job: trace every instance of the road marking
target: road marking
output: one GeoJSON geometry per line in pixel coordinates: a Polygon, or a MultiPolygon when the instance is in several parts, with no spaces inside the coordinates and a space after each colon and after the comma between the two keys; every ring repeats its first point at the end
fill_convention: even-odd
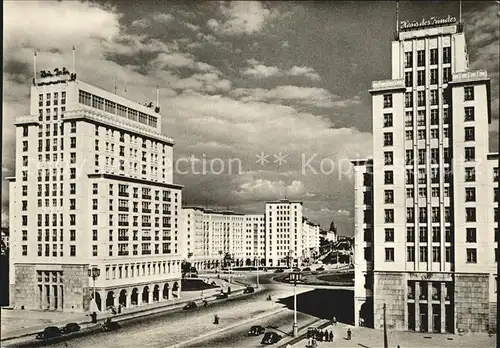
{"type": "Polygon", "coordinates": [[[186,345],[193,343],[197,341],[205,339],[213,335],[224,332],[253,321],[277,314],[288,309],[287,307],[283,307],[268,313],[258,316],[253,317],[236,323],[224,328],[209,332],[205,334],[191,339],[186,341],[169,346],[164,348],[179,348],[186,345]]]}

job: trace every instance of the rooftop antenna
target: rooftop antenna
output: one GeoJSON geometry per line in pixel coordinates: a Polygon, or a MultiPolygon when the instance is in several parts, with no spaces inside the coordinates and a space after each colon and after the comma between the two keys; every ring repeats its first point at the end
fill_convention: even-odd
{"type": "Polygon", "coordinates": [[[33,68],[34,78],[36,78],[37,69],[36,68],[36,63],[37,53],[38,52],[34,51],[33,62],[33,68]]]}
{"type": "Polygon", "coordinates": [[[396,33],[399,34],[399,1],[396,1],[397,6],[396,11],[396,33]]]}
{"type": "Polygon", "coordinates": [[[75,60],[75,47],[73,44],[72,53],[72,67],[73,73],[77,74],[76,73],[75,60]]]}
{"type": "Polygon", "coordinates": [[[115,75],[114,82],[114,92],[116,95],[117,91],[117,88],[116,77],[115,75]]]}
{"type": "Polygon", "coordinates": [[[160,92],[159,86],[157,86],[156,97],[156,108],[160,107],[159,106],[159,90],[160,92]]]}
{"type": "Polygon", "coordinates": [[[459,1],[459,23],[462,24],[462,1],[459,1]]]}

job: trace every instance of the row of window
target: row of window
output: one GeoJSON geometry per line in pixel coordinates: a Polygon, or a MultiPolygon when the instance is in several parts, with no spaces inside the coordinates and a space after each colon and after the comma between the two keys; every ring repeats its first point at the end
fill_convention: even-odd
{"type": "MultiPolygon", "coordinates": [[[[164,145],[160,142],[145,139],[145,138],[138,136],[119,131],[119,143],[125,143],[127,138],[129,145],[133,145],[138,146],[139,144],[139,140],[141,140],[141,147],[144,149],[148,149],[152,151],[156,151],[161,152],[165,155],[166,150],[169,145],[164,145]]],[[[104,131],[106,136],[112,140],[116,140],[115,137],[115,130],[110,128],[97,125],[95,125],[95,136],[100,136],[101,129],[104,131]]],[[[115,146],[112,143],[111,146],[115,146]]],[[[98,143],[95,144],[98,146],[98,143]]]]}
{"type": "MultiPolygon", "coordinates": [[[[477,261],[477,248],[466,248],[466,262],[475,264],[477,261]]],[[[428,262],[428,247],[422,245],[419,249],[419,262],[428,262]]],[[[441,262],[441,247],[435,245],[432,249],[432,262],[441,262]]],[[[395,262],[395,252],[394,248],[385,248],[385,262],[395,262]]],[[[411,246],[407,246],[407,262],[415,262],[415,247],[411,246]]],[[[451,247],[445,247],[445,262],[454,262],[453,257],[453,252],[451,247]]],[[[495,248],[495,262],[498,262],[498,250],[499,249],[495,248]]]]}
{"type": "MultiPolygon", "coordinates": [[[[417,86],[426,86],[426,70],[417,70],[417,86]]],[[[436,68],[430,70],[430,85],[439,85],[439,78],[438,69],[436,68]]],[[[414,86],[413,72],[407,71],[405,74],[405,86],[410,88],[414,86]]],[[[443,68],[443,72],[442,77],[443,83],[446,83],[450,81],[452,76],[450,67],[443,68]]]]}
{"type": "MultiPolygon", "coordinates": [[[[48,108],[45,109],[45,121],[52,121],[50,120],[56,121],[58,120],[59,112],[59,107],[58,109],[57,107],[52,109],[48,108]]],[[[38,121],[43,123],[44,119],[44,109],[40,108],[38,111],[38,121]]],[[[66,107],[62,106],[60,109],[60,116],[61,121],[64,117],[64,114],[66,110],[66,107]]],[[[62,123],[61,125],[61,129],[63,127],[62,123]]],[[[40,134],[39,132],[39,136],[43,136],[40,134]]],[[[41,125],[38,127],[41,128],[41,125]]],[[[53,125],[56,126],[56,124],[53,125]]]]}
{"type": "MultiPolygon", "coordinates": [[[[465,207],[465,222],[476,222],[476,207],[465,207]]],[[[395,216],[394,213],[394,209],[384,209],[384,219],[385,223],[394,223],[395,216]]],[[[423,223],[427,223],[427,208],[419,208],[419,222],[423,223]]],[[[414,223],[415,219],[413,213],[413,208],[407,208],[407,214],[406,221],[410,223],[414,223]]],[[[439,207],[433,207],[433,217],[432,222],[439,222],[439,207]],[[434,213],[436,208],[436,212],[436,216],[434,213]]],[[[451,211],[449,207],[445,207],[445,222],[451,222],[451,211]]],[[[494,208],[494,221],[498,223],[498,208],[494,208]]]]}
{"type": "Polygon", "coordinates": [[[161,262],[145,263],[115,266],[107,266],[105,276],[106,280],[119,278],[136,277],[149,275],[162,274],[166,274],[174,272],[180,272],[181,266],[178,261],[174,261],[170,262],[161,262]]]}
{"type": "MultiPolygon", "coordinates": [[[[437,48],[429,49],[429,56],[428,63],[431,65],[437,65],[439,60],[439,53],[437,48]]],[[[426,59],[425,50],[418,50],[416,55],[417,61],[417,67],[422,67],[426,66],[426,59]]],[[[442,63],[445,64],[451,63],[451,47],[443,47],[442,52],[442,63]]],[[[412,51],[408,51],[410,52],[405,52],[404,63],[405,68],[409,68],[413,67],[414,62],[413,61],[414,56],[412,51]]]]}
{"type": "Polygon", "coordinates": [[[110,113],[133,120],[152,127],[157,127],[157,117],[149,115],[144,113],[103,98],[92,94],[82,90],[79,90],[79,103],[110,113]]]}
{"type": "MultiPolygon", "coordinates": [[[[468,227],[465,231],[465,242],[470,243],[477,243],[477,229],[474,227],[468,227]]],[[[441,243],[441,226],[433,226],[432,229],[432,243],[441,243]]],[[[419,229],[419,243],[427,243],[429,238],[428,233],[428,228],[425,226],[421,226],[419,229]]],[[[415,232],[414,227],[407,227],[406,242],[411,243],[415,243],[415,232]]],[[[384,241],[389,243],[394,241],[394,228],[385,228],[385,237],[384,241]]],[[[445,242],[450,244],[451,240],[451,227],[447,226],[445,229],[445,242]]],[[[495,228],[495,241],[497,241],[498,235],[498,228],[495,228]]],[[[369,233],[372,231],[368,229],[364,233],[369,233]]],[[[365,235],[365,241],[371,242],[371,240],[367,240],[365,235]]]]}

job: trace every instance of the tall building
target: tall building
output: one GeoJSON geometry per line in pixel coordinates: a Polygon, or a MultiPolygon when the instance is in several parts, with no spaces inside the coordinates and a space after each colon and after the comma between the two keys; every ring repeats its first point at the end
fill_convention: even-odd
{"type": "Polygon", "coordinates": [[[247,214],[245,217],[245,228],[244,245],[245,251],[244,250],[245,266],[265,265],[265,218],[264,214],[247,214]]]}
{"type": "Polygon", "coordinates": [[[310,260],[315,257],[319,255],[320,235],[320,226],[310,221],[305,217],[303,217],[302,228],[302,258],[305,260],[310,260]]]}
{"type": "Polygon", "coordinates": [[[302,226],[303,211],[302,202],[291,201],[284,199],[283,200],[271,202],[266,202],[265,209],[265,217],[266,239],[265,252],[266,266],[276,267],[277,266],[299,265],[299,261],[302,257],[302,235],[303,231],[302,226]]]}
{"type": "Polygon", "coordinates": [[[462,25],[451,17],[429,21],[402,22],[392,46],[392,79],[372,82],[373,159],[355,162],[355,221],[356,265],[355,309],[356,325],[361,317],[366,325],[382,328],[384,305],[389,328],[396,330],[434,331],[439,332],[484,331],[496,325],[496,251],[494,243],[498,219],[498,154],[488,152],[488,125],[491,121],[490,104],[490,83],[485,70],[470,71],[466,43],[462,25]]]}
{"type": "Polygon", "coordinates": [[[161,134],[161,116],[158,108],[147,107],[78,80],[75,73],[70,73],[65,69],[40,72],[33,80],[30,102],[30,114],[16,119],[16,164],[15,177],[10,178],[10,229],[11,233],[10,274],[11,304],[17,308],[68,311],[87,311],[94,302],[99,310],[104,310],[111,305],[129,306],[171,299],[179,294],[182,238],[178,225],[181,201],[181,186],[173,184],[173,140],[161,134]],[[95,281],[95,302],[91,301],[94,291],[94,281],[88,269],[97,269],[95,281]]]}

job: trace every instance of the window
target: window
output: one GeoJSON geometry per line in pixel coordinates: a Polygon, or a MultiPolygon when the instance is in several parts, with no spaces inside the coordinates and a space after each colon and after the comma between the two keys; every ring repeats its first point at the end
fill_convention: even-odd
{"type": "Polygon", "coordinates": [[[385,94],[383,97],[383,107],[386,108],[392,108],[393,104],[392,98],[392,94],[385,94]]]}
{"type": "Polygon", "coordinates": [[[393,223],[394,221],[394,210],[392,209],[385,209],[385,222],[388,223],[393,223]]]}
{"type": "Polygon", "coordinates": [[[409,198],[414,198],[414,190],[410,188],[407,188],[406,191],[406,197],[409,198]]]}
{"type": "Polygon", "coordinates": [[[384,127],[392,127],[393,125],[393,115],[389,113],[390,114],[384,114],[384,127]]]}
{"type": "Polygon", "coordinates": [[[426,163],[426,149],[419,149],[418,152],[418,164],[421,165],[425,165],[426,163]]]}
{"type": "Polygon", "coordinates": [[[467,248],[466,251],[467,263],[477,263],[477,249],[473,248],[467,248]]]}
{"type": "Polygon", "coordinates": [[[426,262],[428,261],[427,248],[428,247],[422,246],[421,246],[419,251],[420,251],[419,257],[419,261],[422,262],[426,262]]]}
{"type": "Polygon", "coordinates": [[[93,214],[92,216],[93,222],[92,224],[94,225],[98,225],[98,216],[97,214],[93,214]]]}
{"type": "Polygon", "coordinates": [[[413,56],[412,52],[405,52],[405,68],[411,68],[413,65],[413,56]]]}
{"type": "Polygon", "coordinates": [[[470,121],[474,121],[475,117],[475,112],[474,107],[465,107],[464,110],[464,121],[466,122],[470,121]]]}
{"type": "Polygon", "coordinates": [[[431,129],[431,139],[438,139],[439,137],[439,130],[437,129],[431,129]]]}
{"type": "Polygon", "coordinates": [[[469,161],[475,161],[475,148],[473,147],[466,147],[465,150],[465,161],[471,162],[469,161]]]}
{"type": "Polygon", "coordinates": [[[76,133],[76,122],[74,121],[72,121],[70,125],[70,133],[76,133]]]}
{"type": "Polygon", "coordinates": [[[385,201],[383,201],[387,204],[391,204],[394,203],[394,191],[392,190],[385,190],[385,201]]]}
{"type": "Polygon", "coordinates": [[[436,227],[438,226],[434,227],[433,226],[432,237],[432,241],[436,243],[440,242],[440,227],[436,227]]]}
{"type": "Polygon", "coordinates": [[[499,198],[500,194],[499,196],[499,190],[498,188],[494,188],[493,194],[493,198],[494,202],[499,202],[500,199],[499,198]]]}
{"type": "Polygon", "coordinates": [[[430,105],[438,105],[438,90],[431,90],[430,93],[430,105]]]}
{"type": "Polygon", "coordinates": [[[430,119],[431,125],[438,125],[439,123],[439,113],[438,109],[433,109],[430,111],[430,115],[431,121],[430,119]]]}
{"type": "Polygon", "coordinates": [[[425,110],[419,110],[417,113],[417,125],[420,126],[425,126],[426,124],[426,115],[425,110]]]}
{"type": "Polygon", "coordinates": [[[419,194],[419,198],[426,198],[427,194],[427,189],[422,187],[418,189],[419,194]]]}
{"type": "Polygon", "coordinates": [[[417,71],[417,86],[425,86],[425,72],[424,70],[421,70],[417,71]]]}
{"type": "Polygon", "coordinates": [[[70,245],[70,256],[74,257],[75,255],[76,257],[76,246],[74,245],[70,245]]]}
{"type": "Polygon", "coordinates": [[[419,222],[424,223],[428,222],[427,221],[427,208],[423,207],[420,207],[419,210],[419,222]]]}
{"type": "Polygon", "coordinates": [[[405,138],[408,142],[409,139],[409,141],[413,140],[413,132],[411,131],[405,131],[405,138]]]}
{"type": "Polygon", "coordinates": [[[392,228],[386,228],[385,231],[385,242],[394,242],[394,229],[392,228]]]}
{"type": "Polygon", "coordinates": [[[425,95],[425,91],[418,91],[417,94],[417,106],[425,106],[425,99],[426,101],[425,95]]]}
{"type": "Polygon", "coordinates": [[[70,210],[75,210],[76,208],[76,199],[70,199],[70,210]]]}
{"type": "Polygon", "coordinates": [[[465,141],[474,141],[475,139],[475,131],[474,127],[465,127],[465,141]]]}
{"type": "Polygon", "coordinates": [[[410,246],[408,247],[407,248],[407,262],[414,262],[415,260],[415,250],[414,246],[410,246]]]}
{"type": "Polygon", "coordinates": [[[499,172],[499,171],[498,167],[497,167],[493,169],[493,180],[494,182],[498,182],[499,172]]]}
{"type": "Polygon", "coordinates": [[[430,84],[433,85],[437,85],[439,81],[438,74],[438,69],[431,69],[430,72],[430,84]]]}
{"type": "Polygon", "coordinates": [[[384,152],[385,165],[391,165],[395,164],[393,162],[393,152],[384,152]]]}
{"type": "Polygon", "coordinates": [[[444,64],[452,62],[451,61],[451,47],[444,47],[443,50],[443,62],[444,64]]]}
{"type": "Polygon", "coordinates": [[[440,247],[437,247],[436,246],[432,247],[433,262],[440,262],[440,247]]]}
{"type": "Polygon", "coordinates": [[[444,67],[443,70],[443,83],[446,83],[450,81],[451,79],[451,68],[447,67],[444,67]]]}
{"type": "Polygon", "coordinates": [[[418,67],[425,66],[425,50],[421,50],[417,51],[417,65],[418,67]]]}
{"type": "Polygon", "coordinates": [[[465,181],[468,182],[474,182],[475,180],[475,168],[471,167],[466,167],[465,170],[465,181]]]}
{"type": "Polygon", "coordinates": [[[430,49],[430,65],[437,65],[438,63],[438,49],[434,48],[435,49],[430,49]]]}
{"type": "Polygon", "coordinates": [[[92,233],[92,239],[93,241],[97,241],[98,239],[98,230],[93,230],[92,233]]]}
{"type": "Polygon", "coordinates": [[[413,93],[411,92],[405,92],[405,107],[412,107],[413,101],[413,93]]]}
{"type": "Polygon", "coordinates": [[[393,146],[393,133],[384,133],[384,146],[393,146]]]}
{"type": "Polygon", "coordinates": [[[405,114],[405,127],[412,127],[413,125],[413,112],[409,111],[406,111],[405,114]]]}
{"type": "Polygon", "coordinates": [[[384,183],[387,184],[393,184],[394,180],[393,173],[393,171],[385,171],[384,174],[384,183]]]}
{"type": "Polygon", "coordinates": [[[437,148],[431,148],[431,163],[434,164],[439,164],[439,149],[437,148]]]}
{"type": "Polygon", "coordinates": [[[413,150],[406,150],[405,155],[405,164],[408,165],[412,165],[414,160],[413,150]]]}
{"type": "Polygon", "coordinates": [[[394,248],[385,248],[385,261],[388,262],[394,262],[394,248]]]}
{"type": "Polygon", "coordinates": [[[474,100],[474,87],[472,86],[468,86],[470,87],[464,87],[464,101],[470,101],[474,100]]]}
{"type": "Polygon", "coordinates": [[[414,237],[414,227],[407,227],[407,242],[414,242],[415,238],[414,237]]]}
{"type": "Polygon", "coordinates": [[[466,210],[466,222],[475,222],[476,220],[476,209],[471,207],[467,207],[466,210]]]}
{"type": "Polygon", "coordinates": [[[445,246],[445,262],[453,262],[452,251],[451,247],[447,246],[446,248],[445,246]]]}
{"type": "Polygon", "coordinates": [[[70,148],[76,148],[76,137],[71,137],[70,140],[70,148]]]}
{"type": "Polygon", "coordinates": [[[22,144],[22,151],[26,152],[27,150],[28,152],[28,141],[23,141],[22,144]]]}
{"type": "Polygon", "coordinates": [[[406,215],[406,221],[409,223],[414,223],[414,208],[407,208],[406,215]]]}
{"type": "Polygon", "coordinates": [[[98,247],[97,245],[93,245],[92,248],[93,256],[98,256],[98,247]]]}
{"type": "Polygon", "coordinates": [[[466,242],[470,243],[474,243],[477,241],[476,228],[466,228],[466,242]]]}
{"type": "Polygon", "coordinates": [[[475,202],[476,200],[476,189],[473,187],[469,187],[465,188],[465,201],[468,202],[475,202]]]}
{"type": "Polygon", "coordinates": [[[412,87],[413,85],[413,73],[411,72],[405,72],[405,86],[408,87],[412,87]]]}

